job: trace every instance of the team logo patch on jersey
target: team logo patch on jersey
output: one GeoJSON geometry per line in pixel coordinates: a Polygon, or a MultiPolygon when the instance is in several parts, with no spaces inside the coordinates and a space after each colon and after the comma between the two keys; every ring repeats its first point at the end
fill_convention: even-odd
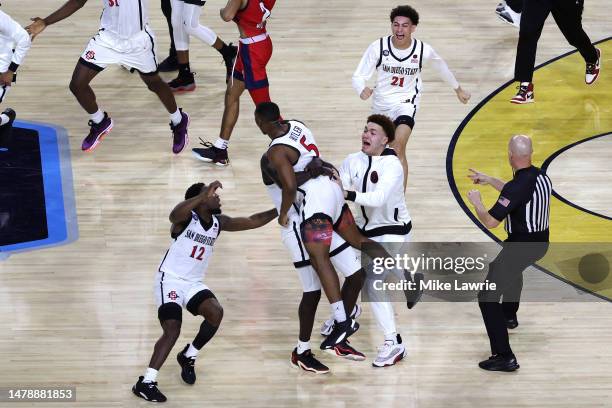
{"type": "Polygon", "coordinates": [[[502,196],[500,196],[499,200],[498,198],[498,203],[503,206],[507,208],[510,203],[510,200],[502,196]]]}
{"type": "Polygon", "coordinates": [[[377,183],[379,179],[378,175],[376,171],[373,171],[370,176],[370,181],[373,183],[377,183]]]}
{"type": "Polygon", "coordinates": [[[389,51],[387,50],[383,50],[382,54],[384,55],[382,56],[389,56],[389,51]]]}
{"type": "Polygon", "coordinates": [[[87,51],[85,55],[85,58],[89,60],[95,60],[95,52],[91,50],[89,51],[87,51]]]}
{"type": "Polygon", "coordinates": [[[179,298],[178,294],[173,290],[169,292],[168,293],[167,297],[173,301],[174,301],[179,298]]]}

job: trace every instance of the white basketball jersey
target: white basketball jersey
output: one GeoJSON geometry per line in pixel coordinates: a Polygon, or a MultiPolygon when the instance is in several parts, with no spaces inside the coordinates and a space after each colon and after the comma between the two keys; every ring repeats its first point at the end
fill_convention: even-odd
{"type": "Polygon", "coordinates": [[[100,23],[100,28],[118,35],[123,38],[127,38],[131,37],[144,29],[148,22],[148,0],[103,0],[104,9],[103,10],[100,23]]]}
{"type": "Polygon", "coordinates": [[[220,225],[217,217],[212,216],[212,225],[208,230],[203,227],[197,214],[192,211],[192,218],[185,230],[177,237],[168,250],[161,263],[159,269],[160,272],[167,273],[188,281],[202,281],[206,272],[211,255],[212,256],[214,244],[220,232],[220,225]]]}
{"type": "Polygon", "coordinates": [[[277,145],[286,145],[298,151],[299,157],[296,163],[293,164],[293,168],[295,172],[303,171],[314,157],[319,157],[319,151],[316,142],[312,133],[303,123],[295,120],[290,120],[286,122],[289,124],[289,131],[284,135],[275,139],[270,143],[269,147],[277,145]]]}
{"type": "Polygon", "coordinates": [[[394,106],[399,103],[410,103],[418,105],[422,89],[421,73],[423,61],[423,52],[426,45],[421,41],[413,38],[412,45],[406,50],[399,50],[393,47],[390,35],[379,40],[380,52],[379,59],[376,66],[377,72],[377,81],[373,96],[373,103],[377,106],[394,106]]]}

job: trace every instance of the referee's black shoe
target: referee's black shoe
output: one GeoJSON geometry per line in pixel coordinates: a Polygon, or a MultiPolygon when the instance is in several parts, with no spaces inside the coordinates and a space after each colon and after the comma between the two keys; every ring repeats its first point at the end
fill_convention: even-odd
{"type": "Polygon", "coordinates": [[[506,319],[506,325],[508,329],[514,329],[519,326],[519,324],[517,319],[516,317],[514,318],[506,319]]]}
{"type": "Polygon", "coordinates": [[[496,355],[492,356],[488,359],[480,362],[479,365],[480,368],[489,371],[498,371],[511,372],[516,370],[520,368],[520,367],[516,358],[514,355],[507,357],[502,356],[500,353],[496,355]]]}
{"type": "Polygon", "coordinates": [[[404,271],[404,275],[406,280],[410,282],[414,282],[412,290],[408,289],[404,290],[405,295],[408,309],[412,309],[420,300],[423,294],[422,283],[424,279],[424,275],[421,273],[415,273],[413,277],[409,271],[404,271]]]}
{"type": "Polygon", "coordinates": [[[190,385],[194,384],[196,380],[196,376],[194,366],[195,362],[195,358],[186,357],[184,353],[188,350],[190,344],[187,344],[183,350],[177,354],[177,361],[181,367],[181,377],[185,383],[190,384],[190,385]]]}

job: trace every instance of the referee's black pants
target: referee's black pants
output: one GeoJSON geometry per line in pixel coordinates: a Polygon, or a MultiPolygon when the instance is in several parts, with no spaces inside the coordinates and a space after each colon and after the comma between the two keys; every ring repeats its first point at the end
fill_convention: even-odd
{"type": "Polygon", "coordinates": [[[173,56],[176,57],[176,52],[173,35],[173,29],[171,19],[172,8],[171,5],[171,0],[161,0],[161,8],[164,15],[167,21],[171,43],[170,44],[169,56],[173,56]]]}
{"type": "Polygon", "coordinates": [[[489,270],[486,278],[489,282],[496,284],[496,290],[484,290],[479,293],[479,305],[490,342],[492,355],[500,354],[506,357],[513,355],[509,342],[508,330],[506,324],[506,319],[515,315],[518,309],[521,291],[523,285],[522,272],[529,266],[544,256],[548,248],[548,242],[504,242],[502,250],[494,260],[489,265],[489,270]]]}
{"type": "Polygon", "coordinates": [[[593,63],[597,62],[597,53],[589,38],[582,28],[582,15],[584,0],[524,0],[520,26],[520,30],[515,67],[515,80],[521,82],[532,82],[537,46],[546,18],[551,12],[556,23],[569,44],[577,48],[586,62],[593,63]]]}

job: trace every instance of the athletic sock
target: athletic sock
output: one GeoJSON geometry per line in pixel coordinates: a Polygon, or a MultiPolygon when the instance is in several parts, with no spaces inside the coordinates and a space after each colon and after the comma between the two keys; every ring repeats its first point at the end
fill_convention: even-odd
{"type": "Polygon", "coordinates": [[[193,346],[193,343],[190,343],[188,348],[184,353],[185,357],[192,358],[196,358],[198,354],[199,350],[193,346]]]}
{"type": "Polygon", "coordinates": [[[385,341],[386,342],[392,342],[395,344],[397,341],[397,333],[395,332],[391,332],[393,333],[388,333],[384,335],[385,341]]]}
{"type": "Polygon", "coordinates": [[[155,382],[158,374],[158,370],[148,367],[146,371],[144,376],[143,383],[148,383],[155,382]]]}
{"type": "Polygon", "coordinates": [[[232,47],[229,47],[227,44],[223,43],[222,47],[218,51],[224,58],[229,57],[232,55],[232,47]]]}
{"type": "Polygon", "coordinates": [[[170,114],[170,118],[173,125],[175,126],[179,124],[182,120],[182,116],[180,110],[177,108],[176,112],[170,114]]]}
{"type": "Polygon", "coordinates": [[[221,138],[219,138],[214,142],[214,146],[219,149],[227,149],[229,144],[229,140],[225,140],[221,138]]]}
{"type": "Polygon", "coordinates": [[[92,114],[90,114],[90,118],[95,124],[99,124],[104,118],[104,112],[102,112],[99,108],[98,111],[92,114]]]}
{"type": "Polygon", "coordinates": [[[346,318],[346,313],[344,307],[343,301],[341,300],[339,301],[331,304],[331,307],[334,318],[336,322],[340,323],[346,321],[347,317],[346,318]]]}
{"type": "Polygon", "coordinates": [[[298,340],[297,347],[297,353],[300,354],[308,350],[310,350],[310,342],[308,341],[305,342],[298,340]]]}

